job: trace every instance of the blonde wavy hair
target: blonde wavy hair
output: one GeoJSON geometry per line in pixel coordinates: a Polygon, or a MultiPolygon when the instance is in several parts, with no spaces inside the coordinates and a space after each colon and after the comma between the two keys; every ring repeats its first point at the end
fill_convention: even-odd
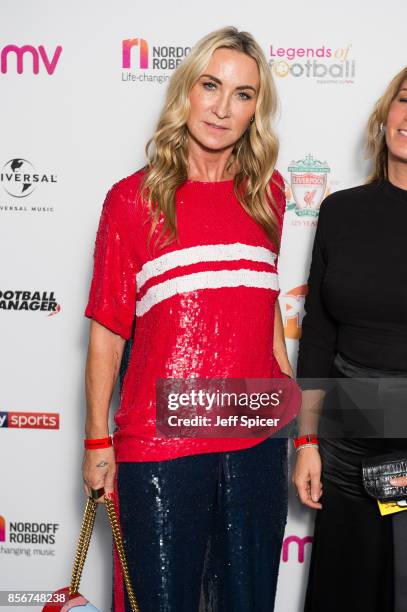
{"type": "Polygon", "coordinates": [[[150,238],[154,233],[162,213],[164,222],[158,241],[163,238],[161,246],[165,246],[177,238],[175,198],[176,190],[188,179],[188,133],[186,124],[190,110],[189,95],[192,88],[204,71],[214,51],[223,48],[239,51],[253,58],[257,63],[260,83],[253,122],[235,144],[228,168],[235,164],[237,169],[234,180],[234,191],[241,205],[253,219],[261,225],[274,244],[279,247],[278,231],[275,204],[269,185],[274,169],[278,152],[278,139],[271,126],[271,121],[277,110],[277,94],[268,64],[262,49],[248,32],[239,32],[235,27],[225,27],[209,34],[200,40],[175,71],[170,80],[164,105],[154,135],[146,144],[147,165],[141,194],[149,209],[151,218],[150,238]]]}
{"type": "Polygon", "coordinates": [[[407,65],[391,80],[384,93],[376,103],[368,122],[368,129],[367,146],[368,158],[372,160],[373,164],[372,171],[367,181],[369,183],[381,179],[388,179],[388,149],[385,134],[383,127],[386,123],[391,104],[396,97],[403,83],[407,78],[407,65]]]}

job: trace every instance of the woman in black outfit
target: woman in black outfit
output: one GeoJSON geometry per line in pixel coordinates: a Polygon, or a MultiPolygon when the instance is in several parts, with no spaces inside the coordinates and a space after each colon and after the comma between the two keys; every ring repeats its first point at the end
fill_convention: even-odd
{"type": "MultiPolygon", "coordinates": [[[[374,169],[367,184],[331,194],[322,204],[314,243],[298,362],[298,378],[407,378],[407,279],[405,273],[407,258],[407,66],[394,78],[377,104],[369,120],[369,147],[374,169]]],[[[362,482],[361,463],[364,458],[403,449],[407,451],[407,431],[399,431],[395,439],[383,437],[339,438],[319,438],[319,444],[299,446],[293,478],[301,501],[309,507],[318,509],[305,606],[305,612],[407,612],[407,511],[383,517],[379,513],[377,502],[365,493],[362,482]]],[[[316,434],[317,421],[316,410],[325,394],[323,385],[304,383],[303,400],[299,421],[300,435],[316,434]]]]}

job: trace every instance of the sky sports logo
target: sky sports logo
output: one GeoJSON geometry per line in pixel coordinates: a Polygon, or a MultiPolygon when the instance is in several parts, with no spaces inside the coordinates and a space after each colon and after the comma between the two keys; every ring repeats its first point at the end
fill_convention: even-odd
{"type": "Polygon", "coordinates": [[[19,428],[23,429],[27,428],[32,429],[59,429],[59,413],[49,413],[17,412],[0,412],[0,428],[19,428]]]}

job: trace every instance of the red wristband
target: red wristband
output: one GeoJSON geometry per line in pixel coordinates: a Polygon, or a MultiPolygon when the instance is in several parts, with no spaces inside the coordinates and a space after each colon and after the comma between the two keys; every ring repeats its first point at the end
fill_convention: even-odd
{"type": "Polygon", "coordinates": [[[296,438],[293,439],[293,444],[295,449],[299,448],[300,446],[312,444],[318,445],[318,438],[314,435],[309,434],[307,435],[296,438]]]}
{"type": "Polygon", "coordinates": [[[90,450],[100,449],[105,448],[111,447],[113,444],[112,437],[110,434],[108,437],[97,439],[84,439],[84,445],[85,449],[90,450]]]}

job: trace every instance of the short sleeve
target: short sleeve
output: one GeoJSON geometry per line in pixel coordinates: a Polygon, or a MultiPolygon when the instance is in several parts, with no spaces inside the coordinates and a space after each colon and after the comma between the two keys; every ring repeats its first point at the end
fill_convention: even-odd
{"type": "MultiPolygon", "coordinates": [[[[278,242],[278,246],[275,247],[276,255],[275,264],[278,272],[279,262],[279,256],[285,211],[286,207],[285,187],[284,180],[280,173],[276,170],[274,170],[270,183],[270,187],[273,198],[271,206],[277,222],[278,242]]],[[[277,293],[280,294],[280,288],[277,293]]]]}
{"type": "Polygon", "coordinates": [[[88,301],[84,315],[95,320],[110,330],[126,339],[131,337],[132,327],[135,314],[136,292],[136,263],[132,257],[130,245],[131,236],[126,231],[126,224],[121,216],[121,197],[117,186],[111,189],[106,197],[99,222],[94,249],[93,273],[88,301]]]}
{"type": "Polygon", "coordinates": [[[274,198],[274,202],[273,211],[276,215],[278,226],[278,233],[279,243],[281,243],[281,237],[282,235],[284,218],[286,207],[285,186],[283,177],[281,175],[276,169],[273,173],[271,181],[271,190],[274,198]]]}

